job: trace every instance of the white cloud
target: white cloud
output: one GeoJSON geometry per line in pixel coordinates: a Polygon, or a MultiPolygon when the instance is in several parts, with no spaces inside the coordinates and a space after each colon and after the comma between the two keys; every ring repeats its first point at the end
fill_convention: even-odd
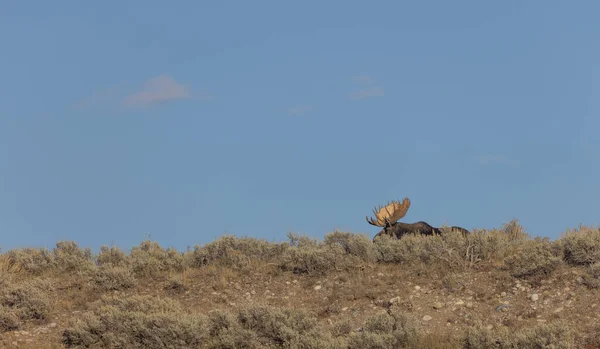
{"type": "Polygon", "coordinates": [[[130,95],[123,100],[123,105],[130,107],[142,107],[165,102],[177,100],[187,99],[191,98],[188,88],[180,84],[174,79],[167,75],[161,75],[156,77],[148,79],[144,84],[141,90],[130,95]]]}
{"type": "Polygon", "coordinates": [[[368,75],[364,74],[362,75],[358,75],[353,77],[353,80],[356,82],[365,84],[369,84],[373,82],[373,79],[368,75]]]}
{"type": "Polygon", "coordinates": [[[384,96],[384,90],[382,87],[376,86],[371,86],[373,87],[368,87],[355,92],[351,93],[350,97],[354,99],[367,99],[365,98],[384,96]]]}
{"type": "Polygon", "coordinates": [[[311,112],[312,111],[312,107],[311,106],[307,106],[299,105],[301,106],[297,106],[289,108],[285,111],[289,114],[295,116],[301,116],[311,112]]]}
{"type": "Polygon", "coordinates": [[[90,96],[81,100],[78,102],[73,104],[72,108],[79,111],[88,110],[88,109],[105,107],[118,102],[119,99],[122,92],[123,84],[97,91],[90,96]]]}
{"type": "Polygon", "coordinates": [[[362,85],[361,89],[350,94],[350,98],[357,100],[367,98],[384,96],[384,89],[376,84],[371,76],[364,74],[353,76],[352,80],[357,84],[362,85]]]}

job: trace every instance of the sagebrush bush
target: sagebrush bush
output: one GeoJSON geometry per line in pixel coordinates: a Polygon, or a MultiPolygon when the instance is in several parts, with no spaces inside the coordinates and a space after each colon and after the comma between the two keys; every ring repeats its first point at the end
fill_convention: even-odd
{"type": "Polygon", "coordinates": [[[365,261],[359,257],[348,254],[344,248],[338,244],[328,245],[320,244],[316,247],[307,246],[305,247],[292,247],[286,250],[278,263],[279,267],[283,270],[290,271],[294,273],[303,274],[323,275],[332,271],[343,271],[354,270],[364,264],[365,261]]]}
{"type": "Polygon", "coordinates": [[[135,282],[135,278],[133,272],[129,267],[109,264],[105,264],[98,268],[92,280],[94,288],[98,291],[102,292],[128,289],[134,286],[135,282]]]}
{"type": "Polygon", "coordinates": [[[329,332],[324,331],[318,325],[316,318],[302,311],[285,310],[268,306],[245,306],[233,312],[218,310],[210,313],[208,317],[200,315],[191,315],[183,311],[177,302],[171,299],[152,296],[133,296],[123,299],[105,296],[94,304],[92,311],[73,321],[63,333],[63,343],[68,347],[96,347],[129,348],[141,347],[150,349],[159,348],[288,348],[292,349],[309,348],[336,348],[335,343],[329,332]]]}
{"type": "Polygon", "coordinates": [[[59,241],[53,250],[54,262],[58,269],[63,272],[74,272],[86,274],[91,272],[96,268],[96,264],[93,258],[92,252],[90,248],[81,249],[75,241],[59,241]]]}
{"type": "Polygon", "coordinates": [[[399,264],[416,261],[421,261],[427,263],[431,260],[431,255],[429,250],[430,240],[432,237],[417,235],[405,235],[402,239],[398,239],[387,236],[380,236],[375,239],[374,243],[377,253],[377,258],[379,262],[399,264]]]}
{"type": "Polygon", "coordinates": [[[127,256],[124,251],[119,248],[115,246],[108,246],[104,245],[100,247],[100,251],[97,257],[96,256],[96,261],[99,266],[109,265],[114,266],[125,266],[130,264],[127,256]]]}
{"type": "Polygon", "coordinates": [[[557,349],[566,349],[574,347],[574,336],[572,331],[566,322],[560,321],[555,321],[548,324],[540,324],[533,327],[516,330],[502,326],[489,330],[479,323],[467,329],[463,345],[464,349],[497,348],[511,348],[536,349],[540,348],[557,349]]]}
{"type": "MultiPolygon", "coordinates": [[[[19,283],[6,282],[0,290],[0,304],[3,310],[13,313],[19,319],[24,321],[36,319],[39,320],[44,320],[48,318],[52,308],[54,288],[49,280],[37,278],[19,283]]],[[[13,316],[8,316],[9,320],[13,316]]]]}
{"type": "Polygon", "coordinates": [[[529,239],[530,237],[526,230],[522,227],[517,219],[513,219],[508,223],[503,224],[500,230],[506,235],[508,241],[512,242],[513,241],[521,241],[529,239]]]}
{"type": "Polygon", "coordinates": [[[567,263],[574,265],[587,265],[600,262],[600,229],[581,226],[579,228],[572,231],[567,231],[565,235],[559,240],[564,252],[564,258],[567,263]]]}
{"type": "Polygon", "coordinates": [[[324,245],[332,245],[336,244],[342,247],[347,254],[353,256],[357,257],[364,261],[375,261],[376,257],[376,250],[371,240],[365,234],[356,234],[345,232],[335,231],[325,235],[324,240],[324,245]]]}
{"type": "Polygon", "coordinates": [[[247,306],[237,309],[236,320],[243,330],[252,331],[260,347],[279,347],[280,344],[287,348],[332,348],[333,344],[332,337],[328,331],[323,331],[322,327],[318,325],[316,317],[301,310],[291,310],[268,306],[247,306]]]}
{"type": "Polygon", "coordinates": [[[14,249],[7,252],[6,254],[12,262],[18,264],[26,271],[32,274],[38,275],[54,267],[54,256],[48,249],[42,248],[23,248],[21,249],[14,249]]]}
{"type": "Polygon", "coordinates": [[[202,246],[196,245],[193,250],[189,252],[190,266],[195,267],[200,267],[212,264],[218,263],[223,266],[242,268],[249,265],[251,260],[271,261],[282,255],[288,245],[283,243],[271,243],[265,240],[253,238],[243,237],[239,238],[234,236],[223,236],[215,241],[202,246]]]}
{"type": "Polygon", "coordinates": [[[552,242],[547,238],[542,238],[536,237],[535,239],[523,241],[514,253],[504,259],[505,268],[509,271],[512,276],[519,278],[527,278],[531,280],[540,280],[550,275],[561,263],[561,258],[557,256],[556,251],[553,247],[552,242]]]}
{"type": "Polygon", "coordinates": [[[183,281],[182,278],[178,277],[170,277],[166,282],[164,286],[164,289],[168,290],[179,291],[184,291],[188,288],[187,287],[183,281]]]}
{"type": "Polygon", "coordinates": [[[94,304],[92,311],[71,322],[70,326],[62,333],[63,343],[68,347],[89,347],[132,348],[170,348],[177,349],[202,347],[208,336],[208,330],[205,318],[191,315],[184,312],[178,303],[171,299],[148,296],[133,296],[123,299],[115,297],[104,296],[94,304]]]}
{"type": "Polygon", "coordinates": [[[187,265],[183,254],[172,248],[163,249],[157,242],[156,243],[148,240],[144,241],[138,246],[133,247],[128,257],[132,269],[135,274],[141,276],[156,276],[163,272],[170,271],[175,271],[179,272],[185,269],[187,265]]]}
{"type": "Polygon", "coordinates": [[[419,337],[420,327],[417,320],[413,316],[403,313],[396,307],[391,307],[389,314],[382,314],[368,317],[363,327],[363,331],[349,337],[348,342],[348,348],[353,349],[365,348],[366,349],[389,349],[411,347],[416,347],[419,337]]]}
{"type": "Polygon", "coordinates": [[[600,288],[600,262],[589,265],[589,266],[586,267],[586,272],[583,276],[583,283],[590,288],[600,288]]]}
{"type": "Polygon", "coordinates": [[[0,304],[0,334],[4,332],[15,330],[19,329],[22,323],[17,314],[10,308],[0,304]]]}

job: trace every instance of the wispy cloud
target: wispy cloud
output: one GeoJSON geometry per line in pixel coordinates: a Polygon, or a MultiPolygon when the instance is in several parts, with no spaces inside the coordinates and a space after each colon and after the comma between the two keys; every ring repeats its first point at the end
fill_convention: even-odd
{"type": "Polygon", "coordinates": [[[312,106],[306,105],[298,105],[300,106],[296,106],[286,109],[286,112],[291,115],[296,116],[301,116],[309,113],[313,110],[312,106]]]}
{"type": "Polygon", "coordinates": [[[72,107],[75,110],[81,111],[86,110],[93,108],[97,108],[106,107],[118,103],[118,101],[121,97],[123,93],[122,91],[123,87],[122,84],[97,91],[90,96],[79,101],[73,104],[72,107]]]}
{"type": "Polygon", "coordinates": [[[356,99],[364,99],[372,97],[384,96],[384,89],[381,87],[375,86],[371,86],[373,87],[368,87],[355,92],[351,93],[351,98],[356,99]]]}
{"type": "Polygon", "coordinates": [[[369,84],[373,82],[373,79],[368,75],[364,74],[362,75],[358,75],[353,77],[352,79],[356,82],[360,83],[369,84]]]}
{"type": "Polygon", "coordinates": [[[495,164],[508,165],[515,165],[519,163],[515,160],[510,159],[502,155],[495,155],[487,154],[489,155],[485,155],[479,156],[478,161],[480,165],[491,165],[495,164]]]}
{"type": "Polygon", "coordinates": [[[369,98],[373,97],[377,97],[384,96],[384,88],[374,83],[374,79],[370,76],[365,74],[353,76],[352,80],[356,83],[363,86],[359,90],[351,93],[350,98],[357,100],[369,98]]]}
{"type": "Polygon", "coordinates": [[[191,98],[191,95],[187,87],[179,83],[173,78],[167,75],[161,75],[147,80],[139,91],[129,95],[123,101],[123,105],[129,107],[144,107],[152,105],[171,101],[187,99],[191,98]]]}
{"type": "Polygon", "coordinates": [[[134,108],[147,107],[158,104],[168,102],[179,100],[208,100],[213,98],[207,94],[192,93],[188,87],[179,83],[169,75],[164,74],[146,80],[142,86],[134,89],[128,88],[122,83],[116,86],[100,90],[88,97],[72,105],[73,110],[82,111],[92,109],[112,109],[117,110],[123,108],[134,108]]]}

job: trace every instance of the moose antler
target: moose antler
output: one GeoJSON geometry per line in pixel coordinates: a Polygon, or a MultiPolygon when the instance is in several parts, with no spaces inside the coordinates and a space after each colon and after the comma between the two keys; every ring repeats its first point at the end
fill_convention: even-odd
{"type": "Polygon", "coordinates": [[[366,217],[368,223],[375,226],[384,227],[396,223],[397,221],[405,216],[411,204],[409,199],[406,196],[401,203],[398,201],[393,201],[390,203],[383,207],[374,208],[373,211],[375,215],[375,219],[366,217]]]}

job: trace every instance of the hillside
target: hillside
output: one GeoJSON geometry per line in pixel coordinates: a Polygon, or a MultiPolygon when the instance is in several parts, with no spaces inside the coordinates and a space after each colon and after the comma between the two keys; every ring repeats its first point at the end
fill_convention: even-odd
{"type": "Polygon", "coordinates": [[[404,348],[600,348],[600,228],[583,227],[567,232],[558,240],[531,238],[515,220],[498,229],[478,230],[467,236],[453,232],[431,237],[407,236],[399,240],[382,237],[373,242],[364,235],[340,232],[328,233],[322,242],[293,234],[288,234],[289,242],[274,243],[252,238],[225,236],[211,243],[182,251],[162,247],[151,241],[144,241],[126,253],[113,246],[103,246],[97,255],[71,241],[58,242],[54,249],[22,249],[6,251],[0,255],[0,346],[10,348],[404,348]]]}

